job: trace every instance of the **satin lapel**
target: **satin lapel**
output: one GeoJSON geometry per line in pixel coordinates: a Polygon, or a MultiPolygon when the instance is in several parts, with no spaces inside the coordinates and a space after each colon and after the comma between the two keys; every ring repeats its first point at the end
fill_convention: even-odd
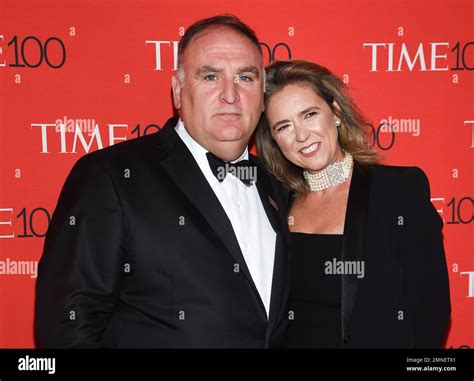
{"type": "Polygon", "coordinates": [[[288,246],[281,231],[278,231],[276,236],[275,251],[273,275],[271,292],[270,309],[268,329],[267,334],[271,335],[271,333],[280,319],[281,314],[286,312],[282,310],[282,303],[286,296],[289,286],[288,269],[289,271],[288,260],[288,246]]]}
{"type": "Polygon", "coordinates": [[[269,321],[267,335],[270,335],[281,313],[282,302],[287,284],[287,276],[288,266],[287,262],[288,254],[288,247],[282,231],[282,224],[287,222],[284,212],[285,205],[281,202],[281,197],[277,197],[272,186],[270,175],[256,158],[251,157],[252,163],[257,166],[257,187],[261,201],[263,205],[267,216],[276,234],[273,275],[272,282],[269,321]]]}
{"type": "MultiPolygon", "coordinates": [[[[360,261],[364,260],[365,241],[367,229],[370,189],[370,173],[368,168],[355,164],[351,181],[348,200],[345,222],[344,235],[342,253],[342,261],[360,261]]],[[[344,338],[348,328],[357,292],[359,280],[356,274],[344,274],[342,277],[342,299],[341,303],[342,313],[342,333],[344,338]]]]}
{"type": "MultiPolygon", "coordinates": [[[[159,148],[168,152],[168,156],[161,161],[161,165],[165,171],[202,215],[220,239],[231,254],[261,302],[259,294],[253,281],[245,261],[233,229],[231,223],[218,199],[206,179],[191,153],[174,130],[174,126],[178,120],[174,119],[169,121],[157,135],[162,135],[157,139],[159,148]]],[[[261,306],[264,310],[263,302],[261,306]]]]}
{"type": "Polygon", "coordinates": [[[278,200],[275,195],[269,177],[270,176],[263,167],[257,158],[250,156],[250,159],[253,165],[257,166],[257,179],[256,184],[260,198],[267,216],[275,232],[277,232],[281,229],[278,212],[278,209],[282,207],[281,205],[278,205],[278,200]]]}

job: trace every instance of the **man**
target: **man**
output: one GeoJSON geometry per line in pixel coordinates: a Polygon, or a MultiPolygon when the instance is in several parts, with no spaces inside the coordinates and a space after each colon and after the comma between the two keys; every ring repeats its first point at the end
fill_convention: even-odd
{"type": "Polygon", "coordinates": [[[37,288],[35,331],[38,347],[265,347],[279,345],[285,334],[288,291],[286,240],[280,228],[285,221],[277,212],[283,210],[284,195],[255,158],[249,156],[247,145],[263,110],[264,69],[261,50],[253,31],[235,17],[226,15],[199,21],[188,29],[179,46],[179,68],[172,80],[173,100],[180,118],[170,119],[159,133],[126,142],[85,156],[73,168],[64,186],[46,238],[43,256],[40,261],[37,288]]]}

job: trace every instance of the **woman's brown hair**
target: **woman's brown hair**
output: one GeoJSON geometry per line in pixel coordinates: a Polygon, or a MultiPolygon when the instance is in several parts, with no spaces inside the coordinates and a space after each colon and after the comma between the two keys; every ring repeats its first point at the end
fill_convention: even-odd
{"type": "MultiPolygon", "coordinates": [[[[340,118],[341,124],[338,129],[338,141],[341,148],[349,152],[357,163],[364,165],[377,164],[380,160],[376,151],[370,148],[370,140],[368,135],[367,126],[360,111],[346,93],[346,85],[328,69],[315,63],[299,60],[274,61],[266,70],[265,106],[267,106],[270,98],[289,84],[298,84],[310,86],[318,96],[325,100],[334,113],[340,118]],[[340,109],[333,106],[334,100],[339,105],[340,109]]],[[[268,170],[279,180],[285,184],[287,188],[296,193],[296,196],[305,196],[309,191],[309,187],[303,176],[303,169],[293,164],[284,157],[272,136],[266,116],[262,115],[256,134],[256,141],[258,153],[268,170]]]]}

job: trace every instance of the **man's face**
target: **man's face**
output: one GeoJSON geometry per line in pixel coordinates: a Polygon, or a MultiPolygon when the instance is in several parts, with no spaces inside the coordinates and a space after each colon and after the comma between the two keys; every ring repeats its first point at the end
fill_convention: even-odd
{"type": "Polygon", "coordinates": [[[189,133],[200,145],[226,160],[231,160],[242,153],[255,129],[263,109],[263,65],[261,53],[246,37],[229,29],[219,28],[204,32],[191,41],[186,50],[183,59],[184,83],[179,83],[176,77],[173,77],[173,91],[174,103],[189,133]]]}

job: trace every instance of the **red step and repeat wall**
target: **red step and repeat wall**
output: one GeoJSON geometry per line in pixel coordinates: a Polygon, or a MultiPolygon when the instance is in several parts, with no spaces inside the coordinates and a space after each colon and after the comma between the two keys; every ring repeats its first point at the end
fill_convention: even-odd
{"type": "Polygon", "coordinates": [[[327,66],[342,78],[371,122],[374,146],[382,153],[387,164],[422,167],[430,179],[432,200],[444,220],[444,240],[449,271],[452,303],[452,319],[446,347],[474,347],[473,177],[474,125],[474,0],[422,0],[408,1],[356,0],[214,1],[158,0],[135,1],[127,0],[43,0],[0,0],[0,347],[33,347],[34,293],[38,260],[41,256],[44,237],[62,185],[70,169],[79,158],[89,152],[157,131],[172,113],[170,78],[175,69],[178,42],[187,26],[197,19],[220,13],[234,13],[255,29],[262,43],[265,61],[290,58],[311,60],[327,66]]]}

